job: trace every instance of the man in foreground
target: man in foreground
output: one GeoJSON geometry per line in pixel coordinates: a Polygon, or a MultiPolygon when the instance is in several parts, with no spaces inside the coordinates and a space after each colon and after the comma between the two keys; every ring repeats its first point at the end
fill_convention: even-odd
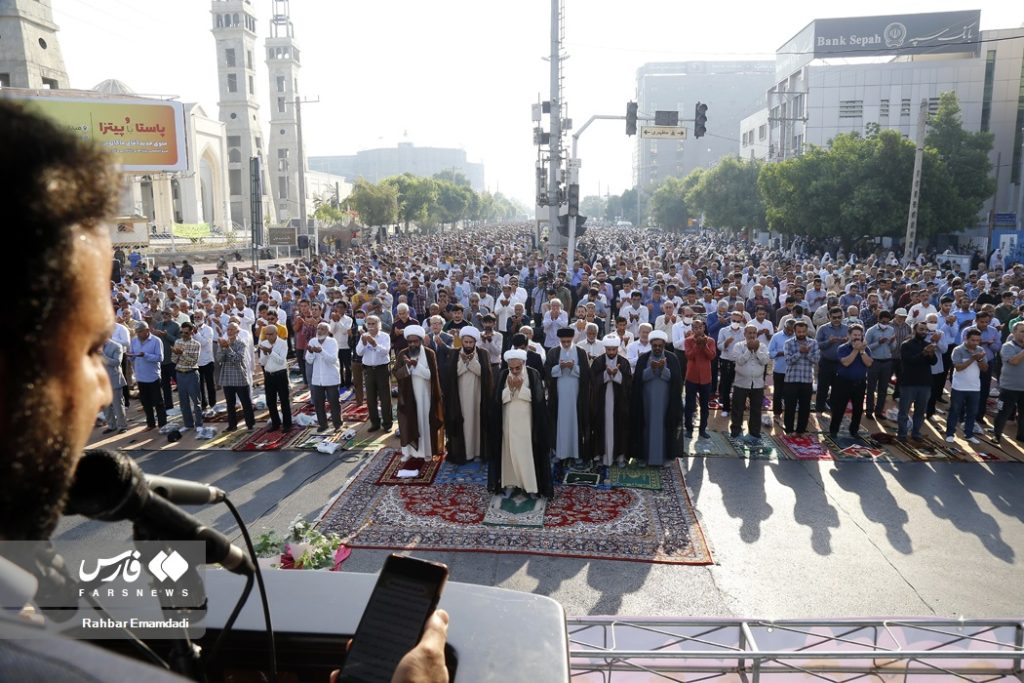
{"type": "MultiPolygon", "coordinates": [[[[92,430],[97,412],[113,398],[102,359],[102,350],[114,320],[109,302],[109,259],[111,245],[104,220],[114,213],[120,182],[104,154],[16,106],[0,100],[0,195],[7,217],[34,247],[12,261],[9,271],[19,284],[19,296],[13,299],[7,314],[20,333],[6,337],[4,353],[0,355],[0,395],[8,410],[0,411],[0,434],[6,449],[0,460],[0,538],[7,540],[45,540],[52,534],[60,518],[77,463],[92,430]],[[47,344],[58,323],[67,333],[62,344],[47,344]]],[[[15,671],[19,683],[51,681],[185,681],[173,674],[77,641],[61,638],[30,638],[23,623],[0,614],[0,627],[9,637],[0,637],[0,677],[15,671]]],[[[443,652],[448,616],[439,610],[428,622],[419,644],[403,658],[392,681],[448,681],[443,652]]],[[[12,596],[11,587],[34,585],[36,578],[6,561],[0,572],[0,593],[12,596]]],[[[23,596],[31,604],[33,595],[23,596]]]]}

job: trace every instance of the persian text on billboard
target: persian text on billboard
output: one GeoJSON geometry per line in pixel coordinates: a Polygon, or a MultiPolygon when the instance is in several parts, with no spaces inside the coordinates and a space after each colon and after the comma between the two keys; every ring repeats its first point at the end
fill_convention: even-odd
{"type": "Polygon", "coordinates": [[[75,99],[48,97],[15,97],[85,140],[93,141],[113,155],[124,171],[156,172],[186,170],[187,163],[183,130],[184,113],[182,103],[169,101],[75,99]]]}

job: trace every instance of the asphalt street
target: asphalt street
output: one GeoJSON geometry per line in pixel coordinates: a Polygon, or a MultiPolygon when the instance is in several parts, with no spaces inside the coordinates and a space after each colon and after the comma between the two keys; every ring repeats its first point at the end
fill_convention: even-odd
{"type": "MultiPolygon", "coordinates": [[[[568,615],[637,615],[802,618],[889,616],[1019,617],[1024,611],[1024,465],[1015,463],[891,463],[745,460],[730,458],[688,458],[686,480],[714,554],[714,566],[686,566],[479,553],[415,553],[450,565],[451,579],[548,595],[562,602],[568,615]]],[[[274,529],[282,533],[296,516],[312,520],[345,483],[363,456],[355,454],[326,455],[315,452],[138,451],[132,453],[146,472],[210,482],[228,491],[254,535],[274,529]]],[[[58,528],[58,537],[88,539],[100,548],[121,549],[132,533],[128,523],[107,524],[69,517],[58,528]]],[[[342,567],[344,571],[377,572],[388,552],[356,549],[342,567]]],[[[207,523],[239,539],[238,530],[226,508],[193,509],[207,523]]]]}

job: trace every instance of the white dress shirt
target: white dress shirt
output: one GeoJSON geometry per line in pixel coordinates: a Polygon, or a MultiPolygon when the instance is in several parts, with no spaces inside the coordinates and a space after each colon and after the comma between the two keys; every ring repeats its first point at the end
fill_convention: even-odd
{"type": "Polygon", "coordinates": [[[391,343],[389,335],[380,331],[374,338],[376,346],[369,344],[365,344],[361,336],[356,346],[356,354],[362,357],[364,367],[387,365],[390,360],[390,355],[391,343]]]}
{"type": "Polygon", "coordinates": [[[259,357],[259,362],[263,367],[265,372],[276,372],[287,368],[287,357],[288,347],[286,342],[279,337],[271,347],[269,340],[265,339],[259,344],[264,348],[270,346],[271,350],[269,353],[260,352],[259,357]]]}
{"type": "Polygon", "coordinates": [[[213,329],[210,325],[204,323],[202,326],[197,326],[194,331],[193,338],[200,343],[200,350],[198,362],[198,366],[204,366],[214,362],[213,344],[216,336],[213,329]]]}
{"type": "Polygon", "coordinates": [[[311,384],[317,386],[335,386],[341,384],[340,367],[340,361],[338,355],[338,345],[335,339],[328,335],[321,343],[317,337],[310,338],[305,356],[307,363],[312,359],[311,384]],[[320,352],[311,352],[311,349],[322,348],[320,352]]]}

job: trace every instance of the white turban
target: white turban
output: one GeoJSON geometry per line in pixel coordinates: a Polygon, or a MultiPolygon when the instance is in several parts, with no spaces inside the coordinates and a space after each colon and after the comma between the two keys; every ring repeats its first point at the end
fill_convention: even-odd
{"type": "Polygon", "coordinates": [[[520,360],[524,362],[527,360],[527,352],[523,350],[517,349],[510,349],[504,353],[503,357],[506,362],[509,362],[511,360],[520,360]]]}
{"type": "Polygon", "coordinates": [[[468,326],[461,329],[459,333],[459,337],[473,337],[478,343],[480,340],[480,332],[476,327],[468,326]]]}
{"type": "Polygon", "coordinates": [[[667,343],[668,339],[667,335],[664,331],[660,330],[655,331],[651,332],[648,338],[650,343],[659,339],[667,343]]]}
{"type": "Polygon", "coordinates": [[[620,342],[619,338],[613,335],[610,335],[605,337],[602,341],[604,348],[617,348],[620,346],[620,342]]]}
{"type": "Polygon", "coordinates": [[[426,335],[423,327],[419,325],[409,325],[404,328],[404,338],[408,339],[413,336],[419,337],[421,339],[426,335]]]}

